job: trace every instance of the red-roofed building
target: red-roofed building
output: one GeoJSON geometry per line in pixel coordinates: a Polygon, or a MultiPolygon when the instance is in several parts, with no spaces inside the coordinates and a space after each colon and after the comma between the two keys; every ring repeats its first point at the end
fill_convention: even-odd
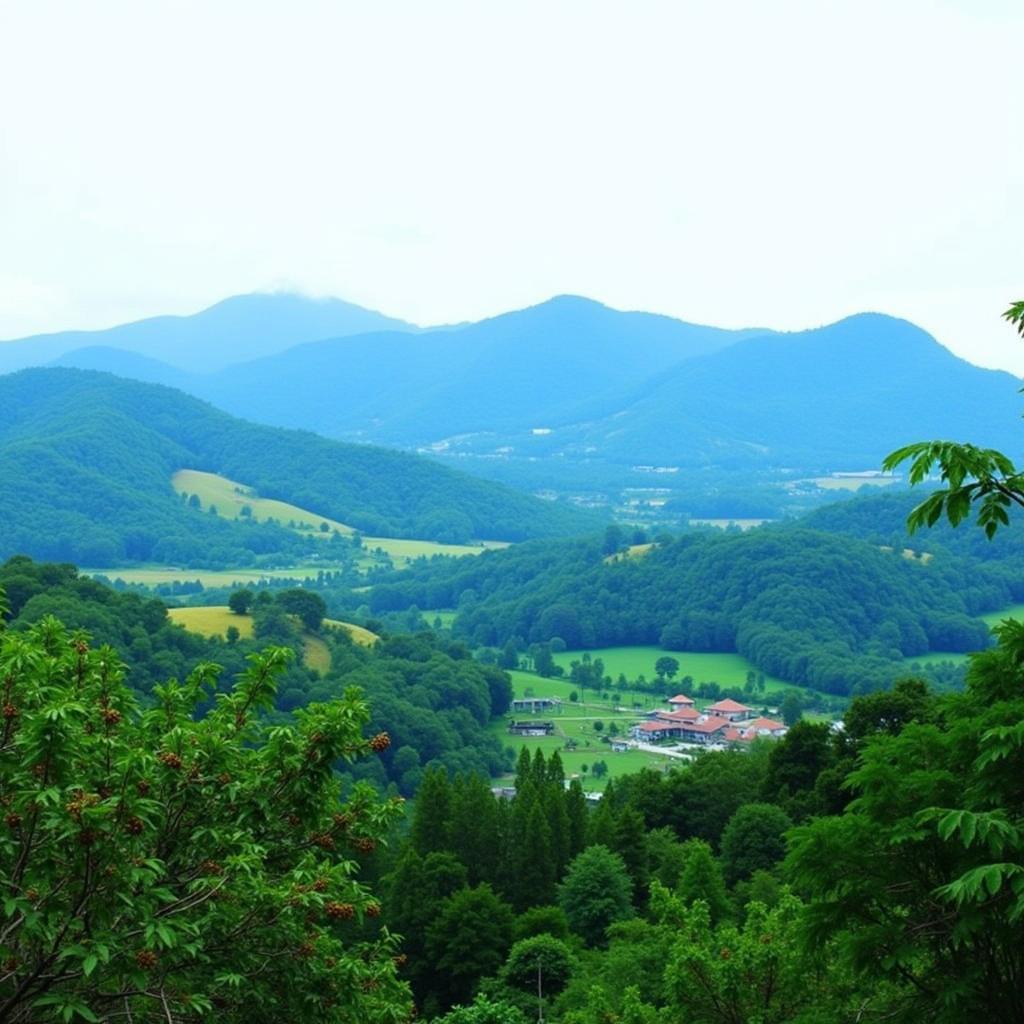
{"type": "Polygon", "coordinates": [[[632,734],[635,738],[642,741],[651,742],[667,739],[682,739],[682,723],[658,721],[647,721],[633,727],[632,734]]]}
{"type": "Polygon", "coordinates": [[[702,715],[694,708],[684,708],[668,712],[660,711],[656,713],[655,718],[660,721],[673,722],[697,721],[702,715]]]}
{"type": "Polygon", "coordinates": [[[701,716],[701,720],[680,723],[682,739],[687,742],[707,744],[708,743],[721,742],[724,738],[724,731],[730,724],[728,720],[722,717],[712,716],[701,716]]]}
{"type": "Polygon", "coordinates": [[[759,717],[751,721],[743,723],[743,730],[750,731],[762,735],[782,736],[787,732],[787,728],[784,723],[764,717],[759,717]]]}
{"type": "Polygon", "coordinates": [[[754,714],[754,709],[731,699],[724,699],[712,705],[705,709],[707,714],[724,718],[730,721],[740,721],[748,718],[754,714]]]}
{"type": "Polygon", "coordinates": [[[695,703],[693,699],[683,694],[678,694],[668,700],[668,704],[674,709],[677,709],[685,707],[693,707],[695,703]]]}

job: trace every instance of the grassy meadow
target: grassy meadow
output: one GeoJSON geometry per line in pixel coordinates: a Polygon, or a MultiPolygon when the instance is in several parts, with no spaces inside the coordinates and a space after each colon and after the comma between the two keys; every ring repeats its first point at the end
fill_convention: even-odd
{"type": "MultiPolygon", "coordinates": [[[[259,497],[252,488],[217,474],[183,468],[172,475],[172,485],[179,494],[197,495],[204,510],[214,505],[219,515],[234,519],[240,518],[245,508],[249,509],[253,519],[257,521],[275,520],[286,526],[293,523],[296,530],[318,538],[329,538],[334,530],[347,537],[356,532],[351,526],[284,501],[259,497]],[[327,532],[321,528],[326,523],[327,532]]],[[[506,543],[489,541],[466,545],[446,544],[424,540],[363,536],[363,546],[370,551],[380,547],[399,567],[418,557],[442,554],[457,556],[477,554],[486,549],[507,547],[506,543]]]]}
{"type": "MultiPolygon", "coordinates": [[[[593,659],[600,658],[604,663],[606,675],[616,679],[621,672],[631,681],[642,675],[649,681],[656,677],[655,664],[661,656],[671,656],[679,662],[679,671],[676,680],[688,675],[697,683],[714,681],[723,686],[744,686],[748,671],[758,672],[755,666],[740,655],[732,653],[675,652],[651,645],[592,649],[588,652],[593,659]]],[[[568,672],[572,661],[580,660],[585,651],[577,650],[554,654],[554,661],[568,672]]],[[[765,696],[794,686],[781,679],[765,675],[765,696]]]]}
{"type": "MultiPolygon", "coordinates": [[[[241,638],[253,637],[253,616],[235,614],[226,606],[201,606],[168,609],[168,617],[188,630],[210,637],[217,636],[226,638],[227,629],[233,625],[238,630],[241,638]]],[[[330,669],[330,651],[323,638],[307,633],[303,635],[304,658],[307,665],[323,673],[330,669]]],[[[378,638],[374,633],[360,626],[331,619],[324,619],[324,627],[344,630],[350,635],[354,642],[366,646],[372,646],[378,638]]]]}

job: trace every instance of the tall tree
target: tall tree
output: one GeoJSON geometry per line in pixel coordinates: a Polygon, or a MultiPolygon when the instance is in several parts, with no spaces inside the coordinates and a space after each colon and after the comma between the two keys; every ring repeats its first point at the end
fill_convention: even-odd
{"type": "Polygon", "coordinates": [[[559,900],[569,922],[570,928],[590,946],[604,946],[608,925],[632,917],[632,884],[625,866],[620,857],[604,846],[596,845],[587,848],[573,860],[559,889],[559,900]]]}

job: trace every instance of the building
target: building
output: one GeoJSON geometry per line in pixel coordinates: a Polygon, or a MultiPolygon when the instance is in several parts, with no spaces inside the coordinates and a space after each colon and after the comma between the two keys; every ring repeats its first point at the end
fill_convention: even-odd
{"type": "Polygon", "coordinates": [[[678,694],[667,701],[671,710],[677,710],[681,708],[693,708],[695,703],[693,699],[684,694],[678,694]]]}
{"type": "Polygon", "coordinates": [[[710,716],[703,716],[697,721],[679,723],[682,741],[704,745],[724,741],[724,734],[730,723],[727,718],[712,715],[710,716]]]}
{"type": "Polygon", "coordinates": [[[536,721],[513,721],[509,723],[508,732],[513,735],[524,736],[545,736],[554,734],[554,723],[547,721],[542,722],[536,721]]]}
{"type": "Polygon", "coordinates": [[[695,708],[689,707],[684,707],[669,712],[661,711],[655,712],[651,717],[655,720],[675,723],[693,721],[699,720],[702,716],[695,708]]]}
{"type": "Polygon", "coordinates": [[[783,723],[770,719],[761,717],[751,721],[729,726],[724,733],[724,739],[731,743],[749,743],[761,737],[780,738],[786,734],[787,728],[783,723]]]}
{"type": "Polygon", "coordinates": [[[634,726],[631,733],[637,740],[650,743],[668,739],[681,739],[682,723],[655,721],[647,721],[634,726]]]}
{"type": "Polygon", "coordinates": [[[510,710],[514,713],[527,713],[536,714],[541,711],[554,707],[557,702],[554,698],[523,698],[521,699],[512,699],[510,706],[510,710]]]}
{"type": "Polygon", "coordinates": [[[724,699],[706,708],[706,714],[726,719],[731,722],[744,720],[752,717],[755,713],[754,709],[731,699],[724,699]]]}

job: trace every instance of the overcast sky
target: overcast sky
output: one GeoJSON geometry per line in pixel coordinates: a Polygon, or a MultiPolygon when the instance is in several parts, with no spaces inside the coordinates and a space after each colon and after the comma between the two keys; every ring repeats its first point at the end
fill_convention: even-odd
{"type": "Polygon", "coordinates": [[[911,318],[967,359],[1024,373],[1024,346],[998,316],[1012,299],[1024,298],[1024,4],[1018,0],[900,0],[697,2],[346,0],[0,1],[0,338],[74,327],[98,327],[163,312],[192,312],[232,293],[285,288],[337,296],[424,324],[476,318],[574,291],[622,308],[645,309],[724,326],[808,327],[868,308],[911,318]]]}

